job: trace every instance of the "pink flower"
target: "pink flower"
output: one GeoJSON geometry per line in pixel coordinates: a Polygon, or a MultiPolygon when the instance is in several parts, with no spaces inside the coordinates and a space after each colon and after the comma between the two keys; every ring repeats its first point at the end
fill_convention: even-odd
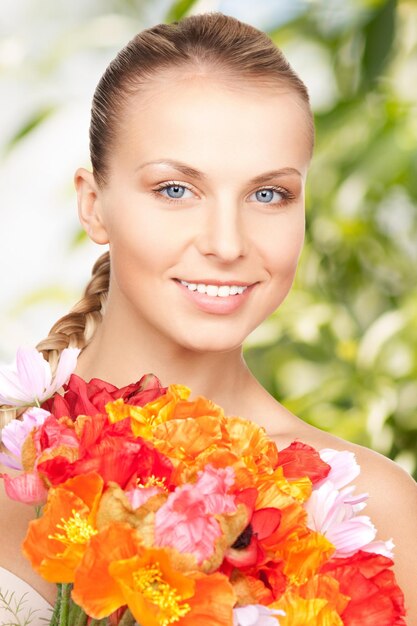
{"type": "Polygon", "coordinates": [[[338,451],[333,449],[322,449],[320,452],[320,458],[330,466],[330,471],[326,478],[315,485],[315,487],[320,487],[324,482],[331,481],[336,489],[340,489],[346,486],[360,474],[360,468],[356,460],[354,453],[346,450],[342,451],[338,451]]]}
{"type": "Polygon", "coordinates": [[[68,379],[75,368],[78,355],[80,351],[78,348],[66,348],[61,353],[57,369],[53,378],[50,366],[39,351],[34,348],[18,348],[16,359],[14,366],[3,366],[0,370],[0,404],[19,407],[39,405],[54,394],[68,379]]]}
{"type": "Polygon", "coordinates": [[[21,461],[21,452],[24,441],[31,431],[36,427],[42,425],[50,413],[40,408],[32,407],[23,414],[22,419],[15,419],[5,426],[1,433],[1,440],[3,444],[12,456],[4,453],[0,453],[0,461],[6,466],[15,469],[23,469],[21,461]]]}
{"type": "Polygon", "coordinates": [[[375,541],[376,529],[367,515],[358,515],[366,506],[367,494],[354,495],[355,486],[346,486],[349,482],[358,476],[360,470],[353,453],[346,451],[339,452],[335,450],[327,449],[320,452],[321,458],[330,465],[331,469],[326,479],[315,485],[312,494],[304,506],[308,515],[308,527],[323,534],[336,547],[335,556],[341,558],[351,556],[359,550],[371,552],[392,558],[393,541],[375,541]]]}
{"type": "Polygon", "coordinates": [[[198,472],[198,479],[195,485],[204,499],[206,512],[211,514],[232,513],[236,511],[235,497],[227,493],[234,483],[234,471],[232,467],[220,468],[215,469],[212,465],[207,465],[204,470],[198,472]]]}
{"type": "Polygon", "coordinates": [[[147,500],[151,497],[160,493],[164,493],[162,489],[156,486],[152,486],[150,487],[143,487],[132,489],[125,491],[125,494],[134,510],[145,504],[147,500]]]}
{"type": "Polygon", "coordinates": [[[175,547],[179,552],[193,553],[200,564],[213,554],[215,540],[222,535],[220,525],[214,515],[236,512],[234,497],[226,493],[233,483],[233,468],[218,469],[208,466],[198,473],[198,480],[193,484],[186,484],[176,488],[169,496],[166,502],[155,514],[155,541],[158,546],[168,546],[175,547]]]}
{"type": "Polygon", "coordinates": [[[238,607],[233,609],[233,626],[280,626],[276,616],[285,616],[284,612],[280,610],[272,609],[262,605],[246,605],[248,606],[238,607]]]}
{"type": "Polygon", "coordinates": [[[33,472],[34,473],[23,473],[16,477],[12,478],[6,474],[0,474],[0,477],[3,478],[4,482],[5,491],[9,498],[28,504],[39,505],[44,503],[47,498],[47,490],[43,482],[37,473],[33,472]]]}

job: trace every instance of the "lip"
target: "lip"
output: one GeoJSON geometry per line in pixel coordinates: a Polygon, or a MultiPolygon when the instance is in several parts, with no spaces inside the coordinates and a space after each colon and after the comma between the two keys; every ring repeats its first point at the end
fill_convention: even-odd
{"type": "MultiPolygon", "coordinates": [[[[226,297],[216,296],[210,296],[206,294],[202,294],[197,291],[191,291],[185,286],[181,284],[180,279],[174,279],[174,282],[182,292],[187,300],[200,310],[206,313],[217,315],[228,315],[233,313],[243,306],[247,299],[249,298],[252,291],[258,283],[254,283],[250,284],[241,282],[210,281],[202,283],[220,286],[223,285],[247,286],[247,289],[241,294],[231,295],[226,297]]],[[[194,282],[188,280],[185,282],[194,282]]]]}
{"type": "Polygon", "coordinates": [[[182,280],[188,283],[199,284],[211,285],[220,286],[245,286],[249,287],[255,284],[254,282],[250,282],[236,281],[232,279],[225,281],[220,281],[216,279],[193,279],[177,278],[173,280],[181,281],[182,280]]]}

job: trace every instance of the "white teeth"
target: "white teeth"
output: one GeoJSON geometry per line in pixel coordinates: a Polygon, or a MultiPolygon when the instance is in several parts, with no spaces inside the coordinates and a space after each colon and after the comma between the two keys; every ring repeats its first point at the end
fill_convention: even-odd
{"type": "Polygon", "coordinates": [[[208,285],[206,288],[206,294],[210,296],[217,296],[219,293],[219,289],[217,286],[213,285],[208,285]]]}
{"type": "Polygon", "coordinates": [[[228,286],[220,286],[218,289],[218,295],[224,297],[228,297],[230,294],[231,288],[228,286]]]}
{"type": "Polygon", "coordinates": [[[206,294],[213,297],[227,297],[233,295],[242,294],[247,288],[247,286],[227,285],[223,285],[219,286],[215,285],[208,285],[201,283],[189,283],[183,280],[180,280],[180,283],[187,288],[192,291],[196,291],[202,294],[206,294]]]}

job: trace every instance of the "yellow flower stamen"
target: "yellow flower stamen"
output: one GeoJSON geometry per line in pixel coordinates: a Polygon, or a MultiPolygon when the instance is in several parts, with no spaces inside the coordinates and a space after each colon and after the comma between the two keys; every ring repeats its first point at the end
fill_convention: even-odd
{"type": "Polygon", "coordinates": [[[159,478],[153,475],[150,475],[144,484],[140,483],[140,479],[138,479],[137,483],[137,487],[140,488],[158,487],[167,491],[166,483],[166,479],[165,477],[159,478]]]}
{"type": "Polygon", "coordinates": [[[72,513],[72,517],[66,520],[61,517],[61,523],[55,527],[65,532],[63,533],[57,533],[48,535],[48,539],[53,539],[59,541],[68,546],[75,544],[84,544],[88,542],[93,535],[97,534],[98,531],[89,523],[86,517],[82,517],[79,512],[76,512],[73,508],[72,513]]]}
{"type": "Polygon", "coordinates": [[[175,588],[171,587],[167,582],[163,580],[163,575],[160,569],[158,562],[147,565],[133,573],[133,577],[136,590],[142,594],[146,600],[155,605],[165,614],[158,619],[161,626],[167,626],[172,623],[176,622],[190,611],[190,606],[186,603],[179,604],[182,599],[175,588]]]}

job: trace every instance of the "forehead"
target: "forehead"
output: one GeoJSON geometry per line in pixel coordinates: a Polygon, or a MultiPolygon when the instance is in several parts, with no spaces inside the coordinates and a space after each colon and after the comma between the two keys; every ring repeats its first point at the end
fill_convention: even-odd
{"type": "Polygon", "coordinates": [[[143,162],[165,158],[187,162],[207,173],[233,175],[235,170],[244,173],[276,167],[295,167],[305,174],[310,159],[312,138],[307,107],[294,91],[278,85],[274,89],[249,82],[235,82],[208,79],[203,77],[174,78],[164,81],[159,81],[130,97],[121,116],[121,121],[111,159],[115,167],[132,168],[143,162]]]}

